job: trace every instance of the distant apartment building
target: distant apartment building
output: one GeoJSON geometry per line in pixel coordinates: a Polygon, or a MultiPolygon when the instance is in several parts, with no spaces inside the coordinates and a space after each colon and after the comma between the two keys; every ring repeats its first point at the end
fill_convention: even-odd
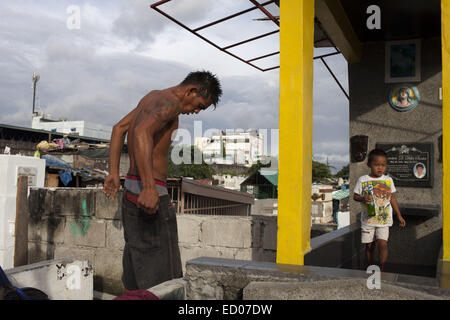
{"type": "Polygon", "coordinates": [[[264,149],[264,136],[255,130],[248,130],[250,131],[230,134],[223,133],[216,135],[212,135],[211,138],[207,137],[196,137],[194,142],[196,147],[203,152],[204,161],[209,164],[215,163],[218,164],[227,164],[231,165],[236,164],[250,167],[263,157],[264,149]]]}
{"type": "Polygon", "coordinates": [[[90,122],[84,121],[68,121],[62,118],[60,119],[53,119],[49,114],[45,114],[41,112],[39,112],[33,115],[31,127],[34,129],[39,129],[53,132],[64,133],[99,139],[105,139],[109,140],[111,136],[112,131],[112,127],[90,122]]]}

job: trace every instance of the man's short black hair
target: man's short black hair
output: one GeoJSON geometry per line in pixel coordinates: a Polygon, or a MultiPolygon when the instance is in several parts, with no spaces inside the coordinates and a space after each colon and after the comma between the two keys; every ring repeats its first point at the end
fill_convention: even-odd
{"type": "Polygon", "coordinates": [[[383,156],[387,158],[387,155],[385,151],[381,149],[374,149],[370,151],[368,157],[368,164],[370,164],[375,156],[383,156]]]}
{"type": "Polygon", "coordinates": [[[180,85],[194,85],[198,86],[199,90],[199,95],[205,99],[210,98],[213,105],[216,106],[219,101],[220,97],[222,93],[221,85],[217,77],[208,71],[197,71],[195,72],[190,72],[187,76],[181,83],[180,85]]]}
{"type": "Polygon", "coordinates": [[[416,165],[416,168],[420,168],[418,167],[424,168],[424,165],[419,163],[419,164],[416,165]]]}

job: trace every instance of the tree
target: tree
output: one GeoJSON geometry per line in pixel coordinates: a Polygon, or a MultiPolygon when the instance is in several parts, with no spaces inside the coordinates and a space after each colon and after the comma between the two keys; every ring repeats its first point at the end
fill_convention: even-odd
{"type": "Polygon", "coordinates": [[[313,160],[312,163],[312,182],[319,182],[325,179],[326,178],[331,178],[332,174],[328,165],[313,160]]]}
{"type": "MultiPolygon", "coordinates": [[[[173,146],[171,146],[169,150],[168,159],[168,177],[191,177],[195,179],[212,179],[212,175],[214,174],[214,170],[205,163],[202,155],[202,164],[194,164],[194,158],[195,152],[202,152],[194,146],[190,146],[189,150],[190,152],[191,163],[182,163],[178,165],[174,164],[171,157],[173,146]]],[[[179,156],[182,157],[185,149],[180,152],[179,156]]]]}
{"type": "Polygon", "coordinates": [[[270,167],[271,163],[270,162],[267,164],[261,164],[260,160],[257,160],[257,163],[252,165],[247,171],[246,174],[248,176],[250,176],[254,174],[260,170],[261,168],[265,168],[270,167]]]}
{"type": "Polygon", "coordinates": [[[339,178],[341,177],[344,178],[348,178],[349,176],[349,164],[348,164],[345,166],[339,171],[334,175],[339,178]]]}

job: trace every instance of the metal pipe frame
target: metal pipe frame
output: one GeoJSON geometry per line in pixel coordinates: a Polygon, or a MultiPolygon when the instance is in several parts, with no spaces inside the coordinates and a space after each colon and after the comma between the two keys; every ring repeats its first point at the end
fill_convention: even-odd
{"type": "MultiPolygon", "coordinates": [[[[230,52],[228,49],[274,34],[279,32],[279,21],[271,13],[264,8],[266,6],[277,1],[272,0],[261,3],[255,0],[249,0],[254,6],[242,11],[233,14],[223,18],[193,29],[190,28],[174,18],[160,9],[158,7],[172,0],[162,0],[150,5],[150,7],[170,20],[174,22],[216,48],[241,61],[263,72],[278,69],[280,65],[263,69],[257,66],[251,62],[279,54],[281,52],[279,51],[267,54],[257,57],[245,60],[237,55],[230,52]],[[261,11],[278,26],[278,30],[270,32],[245,40],[223,47],[221,47],[215,43],[201,35],[197,32],[199,31],[220,23],[252,11],[258,9],[261,11]]],[[[322,55],[314,57],[313,59],[320,59],[347,98],[349,100],[349,96],[324,59],[326,57],[340,54],[340,52],[336,47],[325,31],[321,26],[320,22],[315,18],[316,23],[333,46],[337,52],[322,55]]]]}
{"type": "Polygon", "coordinates": [[[265,37],[272,35],[279,32],[280,29],[270,32],[236,43],[224,47],[220,47],[215,43],[201,35],[196,31],[202,30],[217,24],[254,10],[259,9],[267,16],[279,26],[279,22],[263,7],[275,2],[275,0],[268,1],[263,3],[260,3],[254,0],[248,0],[254,4],[254,6],[245,10],[236,13],[194,29],[190,28],[160,9],[158,7],[172,0],[162,0],[150,5],[150,7],[167,18],[211,45],[233,57],[263,72],[280,68],[277,66],[263,69],[250,62],[278,54],[279,54],[279,51],[271,53],[261,56],[245,60],[237,55],[230,52],[228,49],[265,37]]]}

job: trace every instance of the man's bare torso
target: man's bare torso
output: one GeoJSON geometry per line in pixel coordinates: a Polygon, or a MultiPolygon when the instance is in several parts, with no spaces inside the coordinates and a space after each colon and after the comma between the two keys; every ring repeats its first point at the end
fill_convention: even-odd
{"type": "MultiPolygon", "coordinates": [[[[152,111],[156,108],[161,108],[161,104],[171,103],[175,100],[172,95],[162,90],[154,90],[149,93],[139,102],[136,113],[131,121],[128,132],[128,150],[130,161],[130,166],[128,174],[133,175],[139,175],[135,159],[135,145],[134,141],[135,129],[140,123],[148,119],[148,117],[152,116],[152,111]]],[[[153,178],[162,181],[166,181],[168,166],[168,152],[172,141],[171,137],[174,130],[178,129],[178,116],[175,116],[174,119],[168,122],[158,131],[153,135],[152,168],[153,178]]]]}

